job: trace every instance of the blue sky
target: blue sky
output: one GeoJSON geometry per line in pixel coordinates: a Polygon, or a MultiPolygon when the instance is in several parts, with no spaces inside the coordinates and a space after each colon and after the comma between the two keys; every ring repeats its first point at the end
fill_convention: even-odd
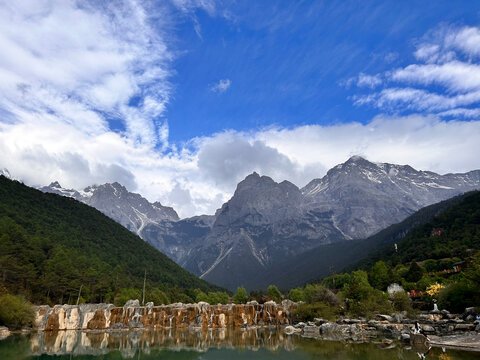
{"type": "Polygon", "coordinates": [[[254,170],[277,181],[289,180],[300,187],[325,174],[328,169],[354,155],[361,155],[372,161],[404,164],[441,173],[462,172],[480,168],[480,7],[477,1],[308,1],[126,0],[105,3],[91,0],[21,0],[0,2],[0,168],[7,168],[13,177],[35,187],[58,180],[64,187],[80,189],[92,184],[118,181],[131,190],[175,208],[183,216],[206,213],[211,214],[232,196],[237,183],[254,170]]]}
{"type": "Polygon", "coordinates": [[[178,29],[178,48],[185,51],[173,65],[177,73],[172,78],[175,87],[174,96],[167,108],[171,140],[184,141],[196,136],[203,136],[229,128],[243,131],[271,125],[288,126],[356,121],[367,122],[379,111],[368,106],[354,106],[351,96],[367,92],[354,87],[347,88],[341,84],[360,73],[375,74],[412,63],[415,43],[431,29],[442,24],[474,25],[478,23],[480,7],[473,1],[424,1],[302,1],[262,1],[220,5],[216,15],[212,16],[202,9],[195,10],[195,15],[201,29],[199,37],[190,18],[183,19],[178,29]],[[223,79],[230,79],[231,86],[222,93],[210,91],[210,86],[223,79]],[[222,17],[222,11],[227,11],[231,16],[222,17]]]}

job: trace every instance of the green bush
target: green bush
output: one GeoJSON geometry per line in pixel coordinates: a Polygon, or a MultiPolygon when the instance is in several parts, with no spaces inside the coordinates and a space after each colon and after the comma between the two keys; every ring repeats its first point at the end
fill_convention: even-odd
{"type": "Polygon", "coordinates": [[[34,310],[32,304],[25,300],[24,296],[18,296],[8,294],[0,296],[0,324],[14,329],[32,325],[34,318],[34,310]]]}
{"type": "Polygon", "coordinates": [[[370,284],[368,280],[368,276],[366,272],[362,270],[359,270],[352,273],[350,282],[344,286],[344,291],[345,297],[354,301],[360,301],[368,298],[374,292],[374,288],[370,284]]]}
{"type": "Polygon", "coordinates": [[[395,292],[392,296],[392,305],[394,310],[398,312],[406,311],[409,315],[413,314],[413,310],[410,298],[409,297],[406,292],[400,291],[399,292],[395,292]]]}
{"type": "Polygon", "coordinates": [[[263,291],[259,290],[251,290],[250,292],[249,299],[252,301],[256,301],[260,303],[260,304],[264,303],[264,295],[263,291]]]}
{"type": "Polygon", "coordinates": [[[161,305],[165,305],[170,304],[170,300],[167,294],[163,291],[158,288],[154,288],[149,292],[147,294],[147,302],[153,302],[155,306],[161,305]]]}
{"type": "Polygon", "coordinates": [[[332,306],[339,306],[340,302],[336,294],[330,290],[321,285],[317,284],[313,285],[307,284],[304,290],[304,296],[307,303],[311,304],[321,302],[326,303],[332,306]]]}
{"type": "Polygon", "coordinates": [[[433,259],[429,259],[424,262],[424,267],[427,272],[433,272],[437,271],[438,264],[436,260],[433,259]]]}
{"type": "Polygon", "coordinates": [[[274,301],[277,303],[279,303],[281,301],[281,297],[282,295],[278,288],[274,285],[270,285],[267,289],[267,295],[269,299],[274,301]]]}
{"type": "Polygon", "coordinates": [[[332,289],[343,289],[344,285],[350,282],[351,278],[350,274],[349,273],[345,273],[343,274],[337,274],[324,278],[321,283],[326,287],[332,289]]]}
{"type": "Polygon", "coordinates": [[[246,303],[248,299],[246,289],[243,287],[239,287],[238,286],[237,291],[234,296],[233,299],[236,304],[244,304],[246,303]]]}
{"type": "Polygon", "coordinates": [[[127,301],[131,299],[133,300],[137,299],[141,301],[142,297],[142,293],[141,290],[133,288],[123,288],[118,291],[114,298],[114,302],[115,306],[124,306],[127,301]]]}
{"type": "Polygon", "coordinates": [[[413,261],[410,266],[410,267],[408,271],[405,275],[405,280],[409,282],[414,282],[414,283],[418,281],[422,278],[423,274],[423,269],[414,261],[413,261]]]}
{"type": "Polygon", "coordinates": [[[294,288],[296,289],[291,289],[289,293],[289,299],[295,302],[304,301],[305,301],[305,297],[304,292],[302,288],[294,288]]]}
{"type": "Polygon", "coordinates": [[[230,297],[226,292],[222,292],[218,291],[219,292],[209,292],[207,297],[208,303],[213,305],[220,304],[228,304],[230,301],[230,297]]]}
{"type": "Polygon", "coordinates": [[[329,320],[334,320],[335,316],[339,311],[339,308],[330,305],[325,303],[315,303],[313,304],[300,304],[294,312],[293,314],[295,321],[311,321],[315,318],[321,318],[329,320]]]}
{"type": "Polygon", "coordinates": [[[438,304],[440,309],[446,309],[455,313],[462,313],[466,308],[480,304],[480,290],[477,285],[464,279],[463,279],[455,283],[450,284],[444,289],[440,291],[438,304]]]}
{"type": "Polygon", "coordinates": [[[391,282],[392,278],[391,274],[389,274],[389,269],[383,261],[378,261],[370,270],[368,277],[369,282],[371,286],[380,290],[386,290],[388,286],[391,282]]]}
{"type": "Polygon", "coordinates": [[[361,316],[365,317],[370,318],[374,315],[379,313],[388,314],[392,312],[392,307],[388,299],[388,295],[379,290],[375,290],[366,297],[361,300],[350,299],[348,303],[348,309],[351,315],[356,316],[361,316]]]}

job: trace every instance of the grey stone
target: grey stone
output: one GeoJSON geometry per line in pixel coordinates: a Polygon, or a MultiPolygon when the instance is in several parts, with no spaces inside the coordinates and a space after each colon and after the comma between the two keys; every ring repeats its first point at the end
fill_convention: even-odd
{"type": "Polygon", "coordinates": [[[431,333],[431,334],[435,333],[435,328],[433,326],[426,324],[422,324],[421,326],[422,330],[426,333],[431,333]]]}
{"type": "Polygon", "coordinates": [[[456,325],[455,326],[455,331],[468,331],[476,329],[474,324],[458,324],[456,325]]]}
{"type": "Polygon", "coordinates": [[[301,332],[301,329],[298,329],[292,326],[286,326],[284,329],[284,333],[288,335],[296,333],[301,332]]]}
{"type": "Polygon", "coordinates": [[[328,322],[328,321],[321,318],[314,318],[314,324],[317,326],[319,326],[327,322],[328,322]]]}
{"type": "Polygon", "coordinates": [[[11,333],[8,328],[4,326],[0,326],[0,340],[2,340],[8,337],[11,333]]]}
{"type": "Polygon", "coordinates": [[[124,308],[131,307],[139,307],[140,305],[140,303],[138,299],[134,299],[136,300],[129,300],[125,303],[124,308]]]}
{"type": "Polygon", "coordinates": [[[319,334],[319,327],[315,326],[307,326],[303,327],[303,333],[305,334],[314,335],[319,334]]]}
{"type": "Polygon", "coordinates": [[[383,321],[393,322],[394,321],[392,317],[392,316],[380,314],[378,315],[376,315],[375,318],[376,320],[383,321]]]}

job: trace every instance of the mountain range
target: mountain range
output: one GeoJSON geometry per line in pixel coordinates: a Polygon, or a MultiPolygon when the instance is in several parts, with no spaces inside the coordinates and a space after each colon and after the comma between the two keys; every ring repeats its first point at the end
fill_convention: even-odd
{"type": "MultiPolygon", "coordinates": [[[[145,287],[146,300],[152,299],[162,291],[173,301],[191,301],[195,296],[195,288],[206,292],[220,290],[183,269],[170,259],[121,225],[92,207],[66,197],[42,192],[0,175],[0,289],[15,294],[24,294],[29,300],[40,303],[74,304],[80,292],[84,301],[93,302],[116,301],[120,306],[131,296],[138,296],[142,294],[140,288],[145,287]]],[[[157,301],[165,301],[157,296],[157,301]]]]}
{"type": "MultiPolygon", "coordinates": [[[[64,189],[56,182],[40,189],[45,192],[52,192],[74,198],[96,208],[140,236],[151,245],[163,252],[186,269],[212,283],[231,289],[241,285],[251,288],[257,285],[258,274],[267,273],[286,261],[325,245],[362,239],[374,234],[390,225],[400,222],[419,209],[468,191],[480,188],[480,170],[459,174],[440,175],[429,171],[418,171],[409,166],[384,163],[373,163],[357,155],[329,170],[324,177],[313,180],[301,189],[287,181],[278,183],[266,176],[252,173],[239,183],[233,196],[213,215],[204,215],[180,220],[175,210],[157,202],[151,203],[138,194],[132,193],[118,183],[91,186],[81,191],[64,189]]],[[[298,284],[308,280],[299,275],[298,284]]]]}

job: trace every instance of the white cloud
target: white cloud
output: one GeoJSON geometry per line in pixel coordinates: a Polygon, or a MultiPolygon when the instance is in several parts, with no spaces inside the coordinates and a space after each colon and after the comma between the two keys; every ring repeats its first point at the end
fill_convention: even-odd
{"type": "MultiPolygon", "coordinates": [[[[402,112],[406,110],[411,111],[420,111],[424,113],[435,113],[441,116],[450,116],[455,113],[463,117],[473,117],[480,102],[480,65],[478,58],[480,54],[480,29],[476,27],[466,27],[458,28],[443,26],[425,35],[424,39],[420,41],[414,54],[419,63],[411,64],[402,68],[394,69],[383,74],[387,86],[380,91],[369,94],[353,97],[355,104],[360,105],[368,104],[389,111],[402,112]]],[[[366,75],[360,73],[359,78],[366,75]]],[[[373,76],[378,77],[379,73],[373,76]]]]}
{"type": "Polygon", "coordinates": [[[478,27],[468,26],[457,28],[450,26],[443,26],[426,34],[423,40],[418,43],[416,52],[414,54],[418,59],[428,62],[441,62],[450,61],[462,55],[472,58],[480,56],[480,30],[478,27]]]}
{"type": "MultiPolygon", "coordinates": [[[[64,186],[80,189],[91,184],[118,181],[154,201],[158,200],[177,209],[182,216],[206,213],[211,214],[232,195],[237,182],[253,171],[273,177],[276,181],[289,180],[301,187],[314,178],[323,176],[328,169],[355,154],[363,155],[371,160],[410,164],[418,168],[441,172],[462,171],[478,168],[480,120],[443,122],[439,116],[377,117],[367,124],[351,123],[328,126],[313,125],[290,128],[269,128],[247,133],[228,131],[192,140],[184,146],[168,144],[168,125],[163,117],[171,92],[169,81],[170,67],[173,57],[161,21],[151,28],[149,17],[153,10],[145,9],[133,0],[97,7],[87,3],[81,7],[69,1],[32,1],[0,3],[0,45],[2,49],[0,64],[0,167],[9,169],[12,175],[30,185],[44,185],[57,179],[64,186]],[[112,118],[122,122],[125,131],[113,131],[112,118]]],[[[468,107],[480,97],[471,84],[464,92],[435,96],[427,91],[408,87],[384,89],[356,101],[378,103],[382,101],[389,106],[401,103],[416,109],[426,103],[444,116],[467,116],[474,119],[478,114],[468,107]]],[[[384,79],[382,75],[363,75],[355,80],[369,87],[379,85],[384,79]]],[[[463,51],[475,54],[474,35],[462,35],[470,40],[455,40],[465,45],[463,51]]],[[[177,5],[189,11],[189,6],[209,7],[209,2],[180,1],[177,5]]],[[[443,78],[442,86],[459,86],[460,81],[453,78],[443,78]]],[[[231,84],[228,78],[216,84],[219,92],[227,90],[231,84]]]]}
{"type": "Polygon", "coordinates": [[[358,77],[357,86],[361,87],[364,86],[372,88],[374,88],[381,84],[382,82],[380,75],[373,75],[375,76],[364,74],[365,73],[360,73],[358,77]]]}
{"type": "Polygon", "coordinates": [[[480,91],[478,91],[450,96],[438,94],[421,89],[410,88],[388,88],[376,93],[365,96],[355,97],[355,104],[360,105],[370,104],[381,109],[396,109],[400,108],[404,110],[436,112],[448,109],[454,109],[460,106],[465,106],[474,104],[480,101],[480,91]]]}
{"type": "Polygon", "coordinates": [[[87,2],[80,5],[73,1],[59,1],[33,0],[0,4],[0,45],[2,52],[0,59],[0,74],[2,78],[0,85],[0,108],[9,114],[11,119],[20,122],[24,121],[21,115],[27,112],[35,112],[38,117],[63,120],[70,123],[77,128],[96,133],[108,130],[108,125],[102,112],[108,117],[121,119],[126,129],[126,135],[138,142],[155,146],[158,141],[154,121],[164,123],[162,116],[169,97],[169,64],[172,58],[157,24],[155,30],[151,27],[148,12],[134,1],[95,6],[87,2]],[[141,102],[137,106],[130,106],[129,102],[133,97],[148,98],[149,103],[141,102]]]}
{"type": "Polygon", "coordinates": [[[410,65],[405,68],[396,70],[392,75],[392,80],[424,85],[439,85],[443,86],[450,92],[465,92],[480,89],[480,65],[457,61],[452,61],[447,63],[439,64],[410,65]]]}
{"type": "Polygon", "coordinates": [[[344,81],[340,81],[339,85],[349,88],[353,85],[355,85],[359,87],[368,87],[372,89],[382,84],[382,79],[380,74],[373,75],[369,75],[364,73],[360,73],[358,76],[352,77],[344,81]]]}
{"type": "Polygon", "coordinates": [[[210,90],[214,92],[222,93],[226,91],[230,88],[231,84],[231,80],[227,78],[228,79],[223,79],[219,80],[219,82],[215,84],[210,87],[210,90]]]}

